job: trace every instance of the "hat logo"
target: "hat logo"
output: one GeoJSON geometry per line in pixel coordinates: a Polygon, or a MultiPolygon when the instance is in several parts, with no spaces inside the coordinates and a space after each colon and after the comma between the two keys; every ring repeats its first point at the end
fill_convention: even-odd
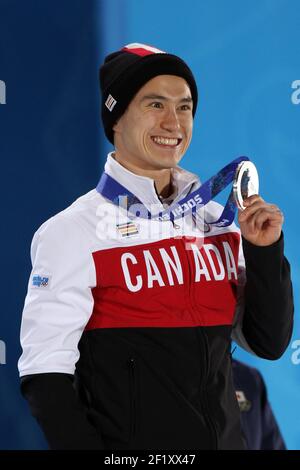
{"type": "Polygon", "coordinates": [[[161,53],[165,54],[166,52],[152,46],[140,43],[132,43],[123,47],[122,50],[136,54],[140,56],[146,56],[148,55],[161,53]]]}
{"type": "Polygon", "coordinates": [[[109,95],[105,103],[105,105],[108,109],[111,112],[114,108],[117,102],[113,97],[113,96],[109,94],[109,95]]]}

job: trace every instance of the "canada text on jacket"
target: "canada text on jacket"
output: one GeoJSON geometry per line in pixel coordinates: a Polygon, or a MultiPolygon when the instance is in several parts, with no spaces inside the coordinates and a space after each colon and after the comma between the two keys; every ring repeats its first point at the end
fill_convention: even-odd
{"type": "MultiPolygon", "coordinates": [[[[164,287],[167,278],[168,285],[184,284],[184,272],[179,254],[176,246],[171,246],[168,251],[164,248],[153,250],[148,249],[142,250],[142,256],[137,257],[131,252],[126,252],[121,255],[121,265],[127,288],[132,292],[140,291],[145,283],[148,288],[152,288],[155,282],[157,286],[164,287]],[[140,271],[146,273],[146,278],[141,273],[137,274],[139,264],[142,265],[140,271]],[[163,273],[161,267],[163,266],[163,273]]],[[[233,279],[237,280],[237,268],[232,250],[230,244],[226,241],[222,241],[218,248],[215,244],[208,243],[204,244],[201,251],[195,243],[190,245],[192,250],[195,272],[194,282],[209,281],[222,281],[226,278],[229,280],[233,279]]]]}

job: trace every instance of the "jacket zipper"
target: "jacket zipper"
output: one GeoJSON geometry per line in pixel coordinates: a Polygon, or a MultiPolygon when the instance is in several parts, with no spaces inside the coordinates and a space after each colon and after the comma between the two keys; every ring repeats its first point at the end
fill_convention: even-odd
{"type": "MultiPolygon", "coordinates": [[[[208,379],[210,366],[209,361],[209,351],[207,337],[200,327],[196,329],[201,338],[200,347],[204,351],[203,372],[203,376],[204,378],[200,386],[201,398],[201,402],[203,413],[204,419],[206,420],[208,427],[210,431],[213,436],[215,443],[215,449],[218,449],[218,439],[217,430],[215,425],[209,413],[209,409],[207,397],[207,393],[205,388],[208,379]],[[204,343],[204,349],[202,346],[204,343]]],[[[190,264],[188,256],[186,256],[188,267],[188,289],[189,293],[188,297],[190,308],[193,309],[192,300],[191,301],[192,284],[191,280],[192,276],[190,264]]],[[[183,240],[182,242],[184,245],[185,243],[183,240]]]]}
{"type": "Polygon", "coordinates": [[[129,364],[130,384],[131,408],[130,414],[131,418],[130,429],[130,440],[135,437],[136,429],[136,378],[135,363],[135,359],[131,357],[129,360],[129,364]]]}

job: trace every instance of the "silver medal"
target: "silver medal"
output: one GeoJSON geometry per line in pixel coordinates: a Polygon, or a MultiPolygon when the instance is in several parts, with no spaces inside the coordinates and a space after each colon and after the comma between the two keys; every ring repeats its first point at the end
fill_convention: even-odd
{"type": "Polygon", "coordinates": [[[248,161],[244,161],[239,164],[236,171],[235,177],[233,181],[233,192],[236,203],[239,209],[244,210],[245,208],[243,201],[248,197],[255,194],[258,194],[259,188],[259,179],[257,170],[255,166],[252,162],[248,161]]]}

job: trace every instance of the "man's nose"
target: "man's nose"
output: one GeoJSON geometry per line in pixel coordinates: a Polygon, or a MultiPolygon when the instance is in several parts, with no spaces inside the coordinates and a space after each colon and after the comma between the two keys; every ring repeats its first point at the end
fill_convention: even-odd
{"type": "Polygon", "coordinates": [[[168,110],[167,110],[163,117],[161,124],[161,127],[166,130],[172,131],[176,130],[180,128],[180,124],[178,115],[176,111],[177,110],[170,109],[168,110]]]}

